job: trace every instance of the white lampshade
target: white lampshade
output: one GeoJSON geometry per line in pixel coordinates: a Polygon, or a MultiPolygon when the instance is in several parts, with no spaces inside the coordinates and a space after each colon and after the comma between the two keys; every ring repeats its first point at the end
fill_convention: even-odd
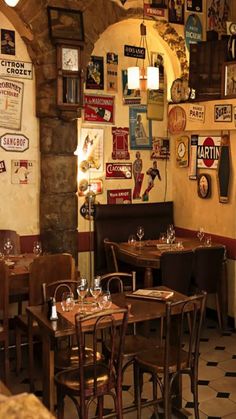
{"type": "Polygon", "coordinates": [[[19,1],[20,0],[4,0],[7,5],[11,7],[15,7],[19,1]]]}
{"type": "Polygon", "coordinates": [[[127,69],[127,73],[128,77],[127,76],[128,85],[128,89],[132,89],[131,90],[135,89],[139,89],[140,87],[140,71],[139,67],[135,66],[137,67],[130,67],[127,69]]]}
{"type": "Polygon", "coordinates": [[[159,89],[159,69],[158,67],[154,67],[148,66],[147,69],[147,89],[151,90],[155,90],[159,89]]]}

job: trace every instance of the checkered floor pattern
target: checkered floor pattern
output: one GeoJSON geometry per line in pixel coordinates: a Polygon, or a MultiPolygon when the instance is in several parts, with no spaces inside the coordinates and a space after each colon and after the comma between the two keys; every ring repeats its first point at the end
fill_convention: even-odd
{"type": "MultiPolygon", "coordinates": [[[[207,319],[206,323],[203,329],[200,347],[199,372],[199,401],[200,419],[216,419],[220,418],[229,419],[236,419],[236,335],[235,331],[220,333],[214,321],[207,319]]],[[[26,362],[24,363],[22,371],[17,378],[14,371],[14,362],[11,362],[12,369],[11,373],[10,388],[13,394],[28,391],[28,386],[26,362]]],[[[133,388],[132,386],[133,378],[131,367],[125,374],[123,388],[123,404],[126,406],[133,404],[133,388]]],[[[194,418],[192,399],[188,377],[183,377],[183,406],[189,413],[190,417],[194,418]]],[[[152,392],[152,384],[148,375],[144,377],[145,379],[142,397],[146,399],[150,399],[152,392]]],[[[66,401],[65,419],[72,419],[77,418],[76,410],[72,402],[66,401]]],[[[142,419],[151,419],[153,412],[151,406],[142,410],[142,419]]],[[[112,402],[108,397],[105,402],[106,412],[109,412],[112,408],[112,402]]],[[[41,382],[37,379],[36,386],[37,389],[36,394],[40,399],[42,394],[40,388],[41,382]]],[[[124,419],[136,419],[136,412],[131,412],[124,415],[124,419]]],[[[150,333],[154,335],[156,332],[154,326],[150,333]]],[[[173,419],[176,417],[173,413],[173,419]]],[[[14,354],[12,351],[12,358],[14,354]]]]}

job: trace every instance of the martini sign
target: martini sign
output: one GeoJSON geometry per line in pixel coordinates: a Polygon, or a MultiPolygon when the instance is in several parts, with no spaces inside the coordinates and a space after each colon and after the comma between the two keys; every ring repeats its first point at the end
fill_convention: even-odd
{"type": "Polygon", "coordinates": [[[219,156],[220,151],[221,137],[203,137],[199,136],[198,139],[197,160],[197,167],[199,168],[212,169],[216,169],[218,164],[219,156]]]}

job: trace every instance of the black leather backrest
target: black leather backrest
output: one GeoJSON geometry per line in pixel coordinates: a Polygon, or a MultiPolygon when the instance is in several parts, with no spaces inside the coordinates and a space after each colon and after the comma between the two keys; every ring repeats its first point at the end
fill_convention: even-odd
{"type": "Polygon", "coordinates": [[[170,288],[186,295],[189,295],[192,275],[193,271],[193,265],[194,255],[193,251],[189,250],[190,251],[170,251],[162,253],[160,262],[161,270],[161,274],[162,284],[170,288]]]}
{"type": "Polygon", "coordinates": [[[218,291],[219,283],[221,278],[223,266],[225,251],[225,246],[212,246],[210,247],[200,247],[195,249],[194,256],[194,279],[195,283],[200,290],[203,290],[209,293],[215,293],[218,291]]]}
{"type": "Polygon", "coordinates": [[[145,230],[144,240],[159,238],[160,231],[166,231],[168,224],[173,224],[173,202],[162,202],[160,203],[125,204],[116,205],[110,204],[104,205],[100,204],[96,206],[94,220],[94,245],[95,267],[95,273],[102,273],[106,271],[106,262],[104,246],[104,238],[117,242],[123,242],[127,241],[130,234],[136,234],[137,225],[143,225],[145,230]]]}

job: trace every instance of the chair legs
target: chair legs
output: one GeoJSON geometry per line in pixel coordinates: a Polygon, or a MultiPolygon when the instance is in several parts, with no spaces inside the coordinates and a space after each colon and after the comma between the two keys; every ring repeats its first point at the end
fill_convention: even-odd
{"type": "Polygon", "coordinates": [[[19,375],[22,363],[21,343],[21,333],[17,326],[16,328],[16,333],[15,337],[16,341],[16,374],[19,375]]]}
{"type": "Polygon", "coordinates": [[[217,314],[219,326],[220,330],[222,330],[222,322],[221,311],[220,306],[219,297],[218,293],[215,294],[216,304],[217,314]]]}
{"type": "Polygon", "coordinates": [[[9,343],[7,339],[4,343],[4,377],[6,385],[10,384],[9,383],[9,372],[10,368],[9,361],[9,343]]]}

